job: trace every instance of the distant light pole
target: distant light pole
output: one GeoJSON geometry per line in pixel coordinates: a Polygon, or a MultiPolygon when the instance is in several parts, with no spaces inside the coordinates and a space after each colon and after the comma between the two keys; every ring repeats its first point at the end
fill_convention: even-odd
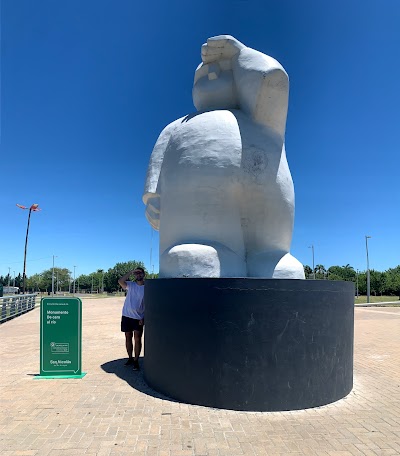
{"type": "Polygon", "coordinates": [[[10,285],[10,269],[12,268],[8,267],[9,272],[8,273],[8,288],[10,285]]]}
{"type": "Polygon", "coordinates": [[[153,230],[152,226],[150,226],[151,232],[150,250],[150,267],[152,264],[152,252],[153,236],[153,230]]]}
{"type": "Polygon", "coordinates": [[[75,271],[76,267],[74,264],[73,268],[74,266],[74,273],[73,288],[73,295],[75,295],[75,271]]]}
{"type": "Polygon", "coordinates": [[[28,238],[30,222],[31,213],[32,211],[36,212],[41,210],[38,206],[38,204],[32,204],[30,208],[17,204],[15,205],[20,208],[25,210],[29,209],[29,210],[26,235],[25,245],[24,256],[23,277],[23,292],[25,295],[26,285],[26,258],[27,252],[28,238]]]}
{"type": "Polygon", "coordinates": [[[366,247],[367,268],[367,303],[371,302],[370,301],[370,275],[369,264],[368,245],[368,239],[372,237],[370,236],[365,235],[366,247]]]}
{"type": "Polygon", "coordinates": [[[315,274],[315,269],[314,254],[314,246],[313,244],[307,248],[309,248],[313,249],[312,250],[312,257],[313,271],[313,275],[314,281],[316,277],[315,274]]]}
{"type": "Polygon", "coordinates": [[[359,272],[357,268],[356,273],[356,294],[357,298],[359,297],[359,293],[358,280],[358,276],[359,272]]]}
{"type": "Polygon", "coordinates": [[[52,275],[52,296],[54,296],[54,270],[55,266],[54,265],[54,261],[55,257],[58,257],[54,255],[53,256],[53,260],[52,275]]]}
{"type": "Polygon", "coordinates": [[[13,285],[15,288],[15,271],[13,271],[13,285]]]}

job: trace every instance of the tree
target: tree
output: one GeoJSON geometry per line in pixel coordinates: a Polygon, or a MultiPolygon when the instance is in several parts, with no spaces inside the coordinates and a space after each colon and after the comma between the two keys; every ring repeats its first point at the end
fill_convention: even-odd
{"type": "Polygon", "coordinates": [[[384,273],[374,270],[370,270],[370,283],[371,293],[375,295],[375,296],[378,294],[383,295],[383,293],[385,289],[385,277],[384,273]]]}
{"type": "Polygon", "coordinates": [[[133,261],[121,263],[117,263],[114,267],[109,269],[105,274],[104,279],[104,287],[107,292],[112,292],[117,291],[120,287],[117,280],[128,272],[136,268],[137,267],[141,267],[145,269],[143,261],[137,261],[133,260],[133,261]]]}
{"type": "Polygon", "coordinates": [[[79,280],[79,289],[82,290],[86,290],[91,289],[92,280],[91,279],[91,275],[85,275],[83,274],[77,277],[76,280],[76,285],[75,287],[77,291],[77,284],[79,280]]]}
{"type": "Polygon", "coordinates": [[[328,272],[328,280],[333,280],[333,281],[337,280],[335,281],[343,280],[342,277],[333,272],[332,274],[328,269],[329,274],[328,272]]]}
{"type": "Polygon", "coordinates": [[[326,271],[325,267],[321,264],[317,264],[314,270],[316,280],[317,279],[324,279],[325,277],[326,271]]]}
{"type": "Polygon", "coordinates": [[[399,295],[400,293],[400,265],[395,268],[391,268],[386,271],[385,272],[385,294],[390,295],[399,295]]]}
{"type": "Polygon", "coordinates": [[[336,280],[351,281],[355,282],[356,280],[356,273],[353,267],[348,264],[344,266],[333,266],[329,267],[328,272],[328,276],[329,280],[336,280]],[[333,278],[335,277],[340,277],[338,278],[333,278]]]}
{"type": "MultiPolygon", "coordinates": [[[[106,272],[102,269],[100,269],[87,275],[83,274],[79,276],[76,281],[79,285],[80,290],[100,292],[104,291],[111,292],[116,291],[120,288],[117,280],[131,270],[135,269],[137,267],[141,267],[145,270],[143,262],[134,260],[129,262],[118,263],[112,268],[111,268],[106,272]]],[[[153,278],[157,277],[157,274],[152,274],[153,278]]],[[[76,285],[76,291],[77,289],[77,284],[76,285]]]]}
{"type": "MultiPolygon", "coordinates": [[[[28,288],[34,289],[37,285],[41,291],[52,291],[52,286],[53,268],[49,269],[44,271],[40,274],[36,274],[28,279],[28,288]],[[31,280],[33,276],[33,281],[31,280]]],[[[70,277],[71,273],[68,269],[64,268],[54,267],[54,291],[69,291],[70,277]]]]}
{"type": "Polygon", "coordinates": [[[148,273],[146,276],[146,278],[151,279],[156,279],[160,276],[159,275],[158,273],[148,273]]]}
{"type": "Polygon", "coordinates": [[[311,277],[313,273],[312,268],[308,265],[304,265],[304,271],[306,280],[307,278],[311,278],[311,277]]]}
{"type": "Polygon", "coordinates": [[[359,294],[364,295],[368,294],[367,293],[367,283],[366,272],[363,271],[358,273],[358,284],[359,294]]]}
{"type": "Polygon", "coordinates": [[[41,288],[41,283],[42,279],[41,274],[35,274],[27,278],[27,288],[28,290],[37,291],[42,291],[41,288]]]}
{"type": "Polygon", "coordinates": [[[356,273],[353,267],[348,264],[344,265],[346,266],[342,266],[342,274],[343,280],[350,281],[355,281],[356,275],[356,273]]]}
{"type": "Polygon", "coordinates": [[[18,276],[15,277],[15,286],[21,288],[22,288],[23,282],[21,273],[19,273],[18,276]]]}
{"type": "Polygon", "coordinates": [[[83,275],[79,276],[79,280],[80,288],[83,289],[93,291],[100,293],[104,287],[104,279],[105,275],[104,270],[98,269],[97,271],[92,273],[88,275],[83,275]]]}

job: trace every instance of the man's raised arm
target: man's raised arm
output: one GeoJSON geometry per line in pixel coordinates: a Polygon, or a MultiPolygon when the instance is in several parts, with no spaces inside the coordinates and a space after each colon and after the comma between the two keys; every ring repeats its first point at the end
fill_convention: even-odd
{"type": "Polygon", "coordinates": [[[125,290],[127,289],[127,283],[126,283],[131,275],[133,275],[134,271],[135,270],[131,270],[123,276],[118,280],[119,285],[125,290]]]}

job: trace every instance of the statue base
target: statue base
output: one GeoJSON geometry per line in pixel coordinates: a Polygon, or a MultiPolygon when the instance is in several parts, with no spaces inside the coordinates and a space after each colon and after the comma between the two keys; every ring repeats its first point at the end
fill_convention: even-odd
{"type": "Polygon", "coordinates": [[[243,411],[281,411],[303,409],[329,404],[344,397],[351,391],[353,384],[354,283],[338,281],[235,278],[181,278],[146,280],[146,315],[144,372],[146,382],[154,389],[172,398],[183,402],[205,406],[243,411]]]}

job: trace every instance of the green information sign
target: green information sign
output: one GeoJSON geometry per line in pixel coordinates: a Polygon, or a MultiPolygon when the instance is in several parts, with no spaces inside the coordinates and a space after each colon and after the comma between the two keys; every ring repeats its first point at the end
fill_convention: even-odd
{"type": "Polygon", "coordinates": [[[78,298],[65,298],[53,297],[51,298],[42,298],[40,312],[40,375],[36,378],[81,378],[87,373],[82,373],[81,365],[82,315],[82,301],[78,298]]]}

